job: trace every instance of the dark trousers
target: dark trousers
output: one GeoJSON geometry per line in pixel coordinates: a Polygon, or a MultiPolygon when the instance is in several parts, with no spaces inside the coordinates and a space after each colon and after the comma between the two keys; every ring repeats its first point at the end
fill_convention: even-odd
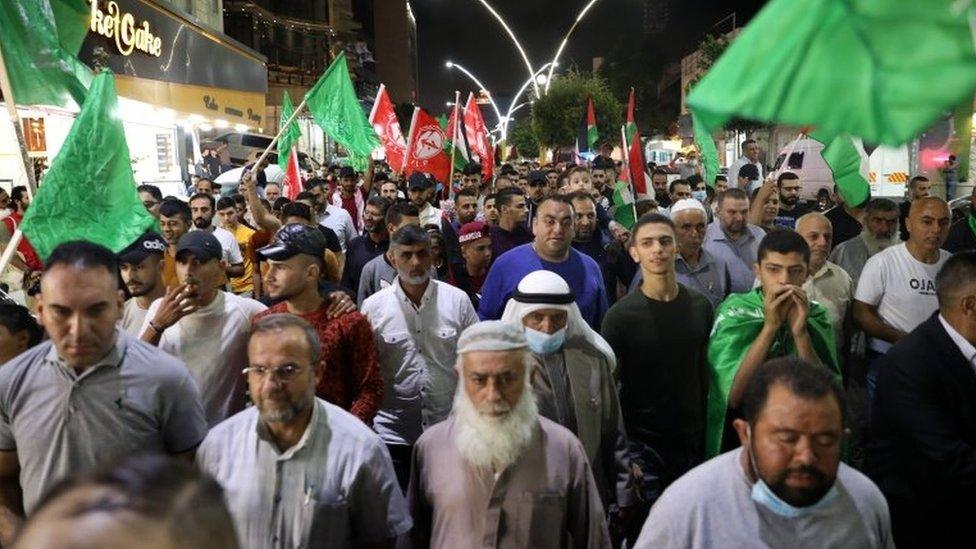
{"type": "Polygon", "coordinates": [[[387,444],[387,446],[398,482],[403,493],[406,494],[410,478],[410,472],[412,452],[413,445],[387,444]]]}

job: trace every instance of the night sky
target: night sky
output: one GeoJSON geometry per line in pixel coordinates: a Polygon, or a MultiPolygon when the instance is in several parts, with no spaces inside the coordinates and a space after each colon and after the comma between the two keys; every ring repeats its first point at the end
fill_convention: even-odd
{"type": "MultiPolygon", "coordinates": [[[[462,99],[476,87],[460,71],[447,69],[443,64],[449,59],[461,64],[479,78],[494,95],[504,110],[508,98],[527,79],[527,70],[516,48],[499,23],[478,0],[410,0],[417,22],[421,105],[438,112],[443,111],[445,102],[453,99],[455,89],[460,90],[462,99]]],[[[488,0],[507,22],[521,42],[534,68],[538,68],[552,58],[560,41],[587,0],[488,0]]],[[[561,57],[558,71],[574,64],[584,71],[592,70],[592,58],[606,55],[622,36],[629,33],[637,39],[641,38],[644,0],[599,0],[577,27],[561,57]]],[[[700,39],[712,29],[714,24],[735,11],[738,26],[745,24],[764,2],[760,0],[669,0],[670,15],[665,35],[655,39],[660,47],[669,50],[668,61],[679,61],[682,56],[693,51],[700,39]]],[[[727,22],[715,29],[729,30],[732,26],[727,22]]]]}

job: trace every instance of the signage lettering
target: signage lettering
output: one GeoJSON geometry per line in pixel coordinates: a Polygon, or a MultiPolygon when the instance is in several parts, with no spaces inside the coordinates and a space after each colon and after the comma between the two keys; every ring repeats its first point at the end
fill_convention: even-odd
{"type": "Polygon", "coordinates": [[[214,98],[209,95],[205,95],[203,98],[204,105],[206,109],[210,110],[219,111],[219,106],[215,98],[214,98]]]}
{"type": "Polygon", "coordinates": [[[143,22],[137,28],[134,16],[130,13],[123,13],[116,2],[112,0],[106,3],[104,13],[98,6],[98,0],[89,0],[91,4],[91,19],[90,30],[107,38],[114,38],[116,47],[121,54],[127,56],[131,55],[134,49],[157,57],[161,55],[162,45],[161,38],[152,34],[148,20],[143,22]]]}

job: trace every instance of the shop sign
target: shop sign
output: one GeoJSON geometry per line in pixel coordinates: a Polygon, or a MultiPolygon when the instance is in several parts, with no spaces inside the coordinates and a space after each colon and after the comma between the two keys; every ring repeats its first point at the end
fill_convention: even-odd
{"type": "Polygon", "coordinates": [[[90,30],[109,39],[114,39],[116,47],[123,56],[130,56],[135,49],[153,56],[160,57],[162,48],[162,42],[160,37],[153,34],[148,21],[142,21],[140,26],[136,25],[135,17],[129,12],[123,12],[115,0],[111,0],[104,4],[105,10],[99,9],[99,0],[89,0],[91,7],[91,17],[90,30]]]}

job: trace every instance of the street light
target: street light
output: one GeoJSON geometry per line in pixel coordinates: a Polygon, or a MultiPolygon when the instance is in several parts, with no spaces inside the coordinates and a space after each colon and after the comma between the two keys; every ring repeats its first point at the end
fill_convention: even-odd
{"type": "MultiPolygon", "coordinates": [[[[523,48],[514,33],[501,16],[486,0],[479,0],[482,5],[496,18],[506,31],[521,55],[530,77],[534,77],[536,70],[532,68],[532,66],[523,48]]],[[[533,80],[534,90],[537,97],[540,95],[539,88],[533,80]]]]}
{"type": "Polygon", "coordinates": [[[507,128],[514,112],[513,106],[516,105],[521,95],[530,83],[538,83],[538,79],[550,64],[549,62],[538,69],[530,78],[525,81],[513,97],[509,105],[509,110],[503,122],[499,122],[503,127],[502,133],[503,137],[507,137],[507,128]]]}
{"type": "Polygon", "coordinates": [[[444,65],[449,69],[455,68],[460,71],[473,81],[480,89],[486,91],[488,96],[489,101],[495,112],[498,121],[502,121],[502,115],[491,94],[485,86],[469,71],[459,64],[449,60],[444,65]]]}
{"type": "MultiPolygon", "coordinates": [[[[553,72],[559,57],[567,44],[570,37],[576,27],[590,9],[598,0],[590,0],[578,14],[573,24],[565,35],[554,56],[546,80],[545,87],[545,91],[547,94],[553,77],[553,72]]],[[[537,97],[538,95],[538,87],[537,89],[537,97]]]]}

